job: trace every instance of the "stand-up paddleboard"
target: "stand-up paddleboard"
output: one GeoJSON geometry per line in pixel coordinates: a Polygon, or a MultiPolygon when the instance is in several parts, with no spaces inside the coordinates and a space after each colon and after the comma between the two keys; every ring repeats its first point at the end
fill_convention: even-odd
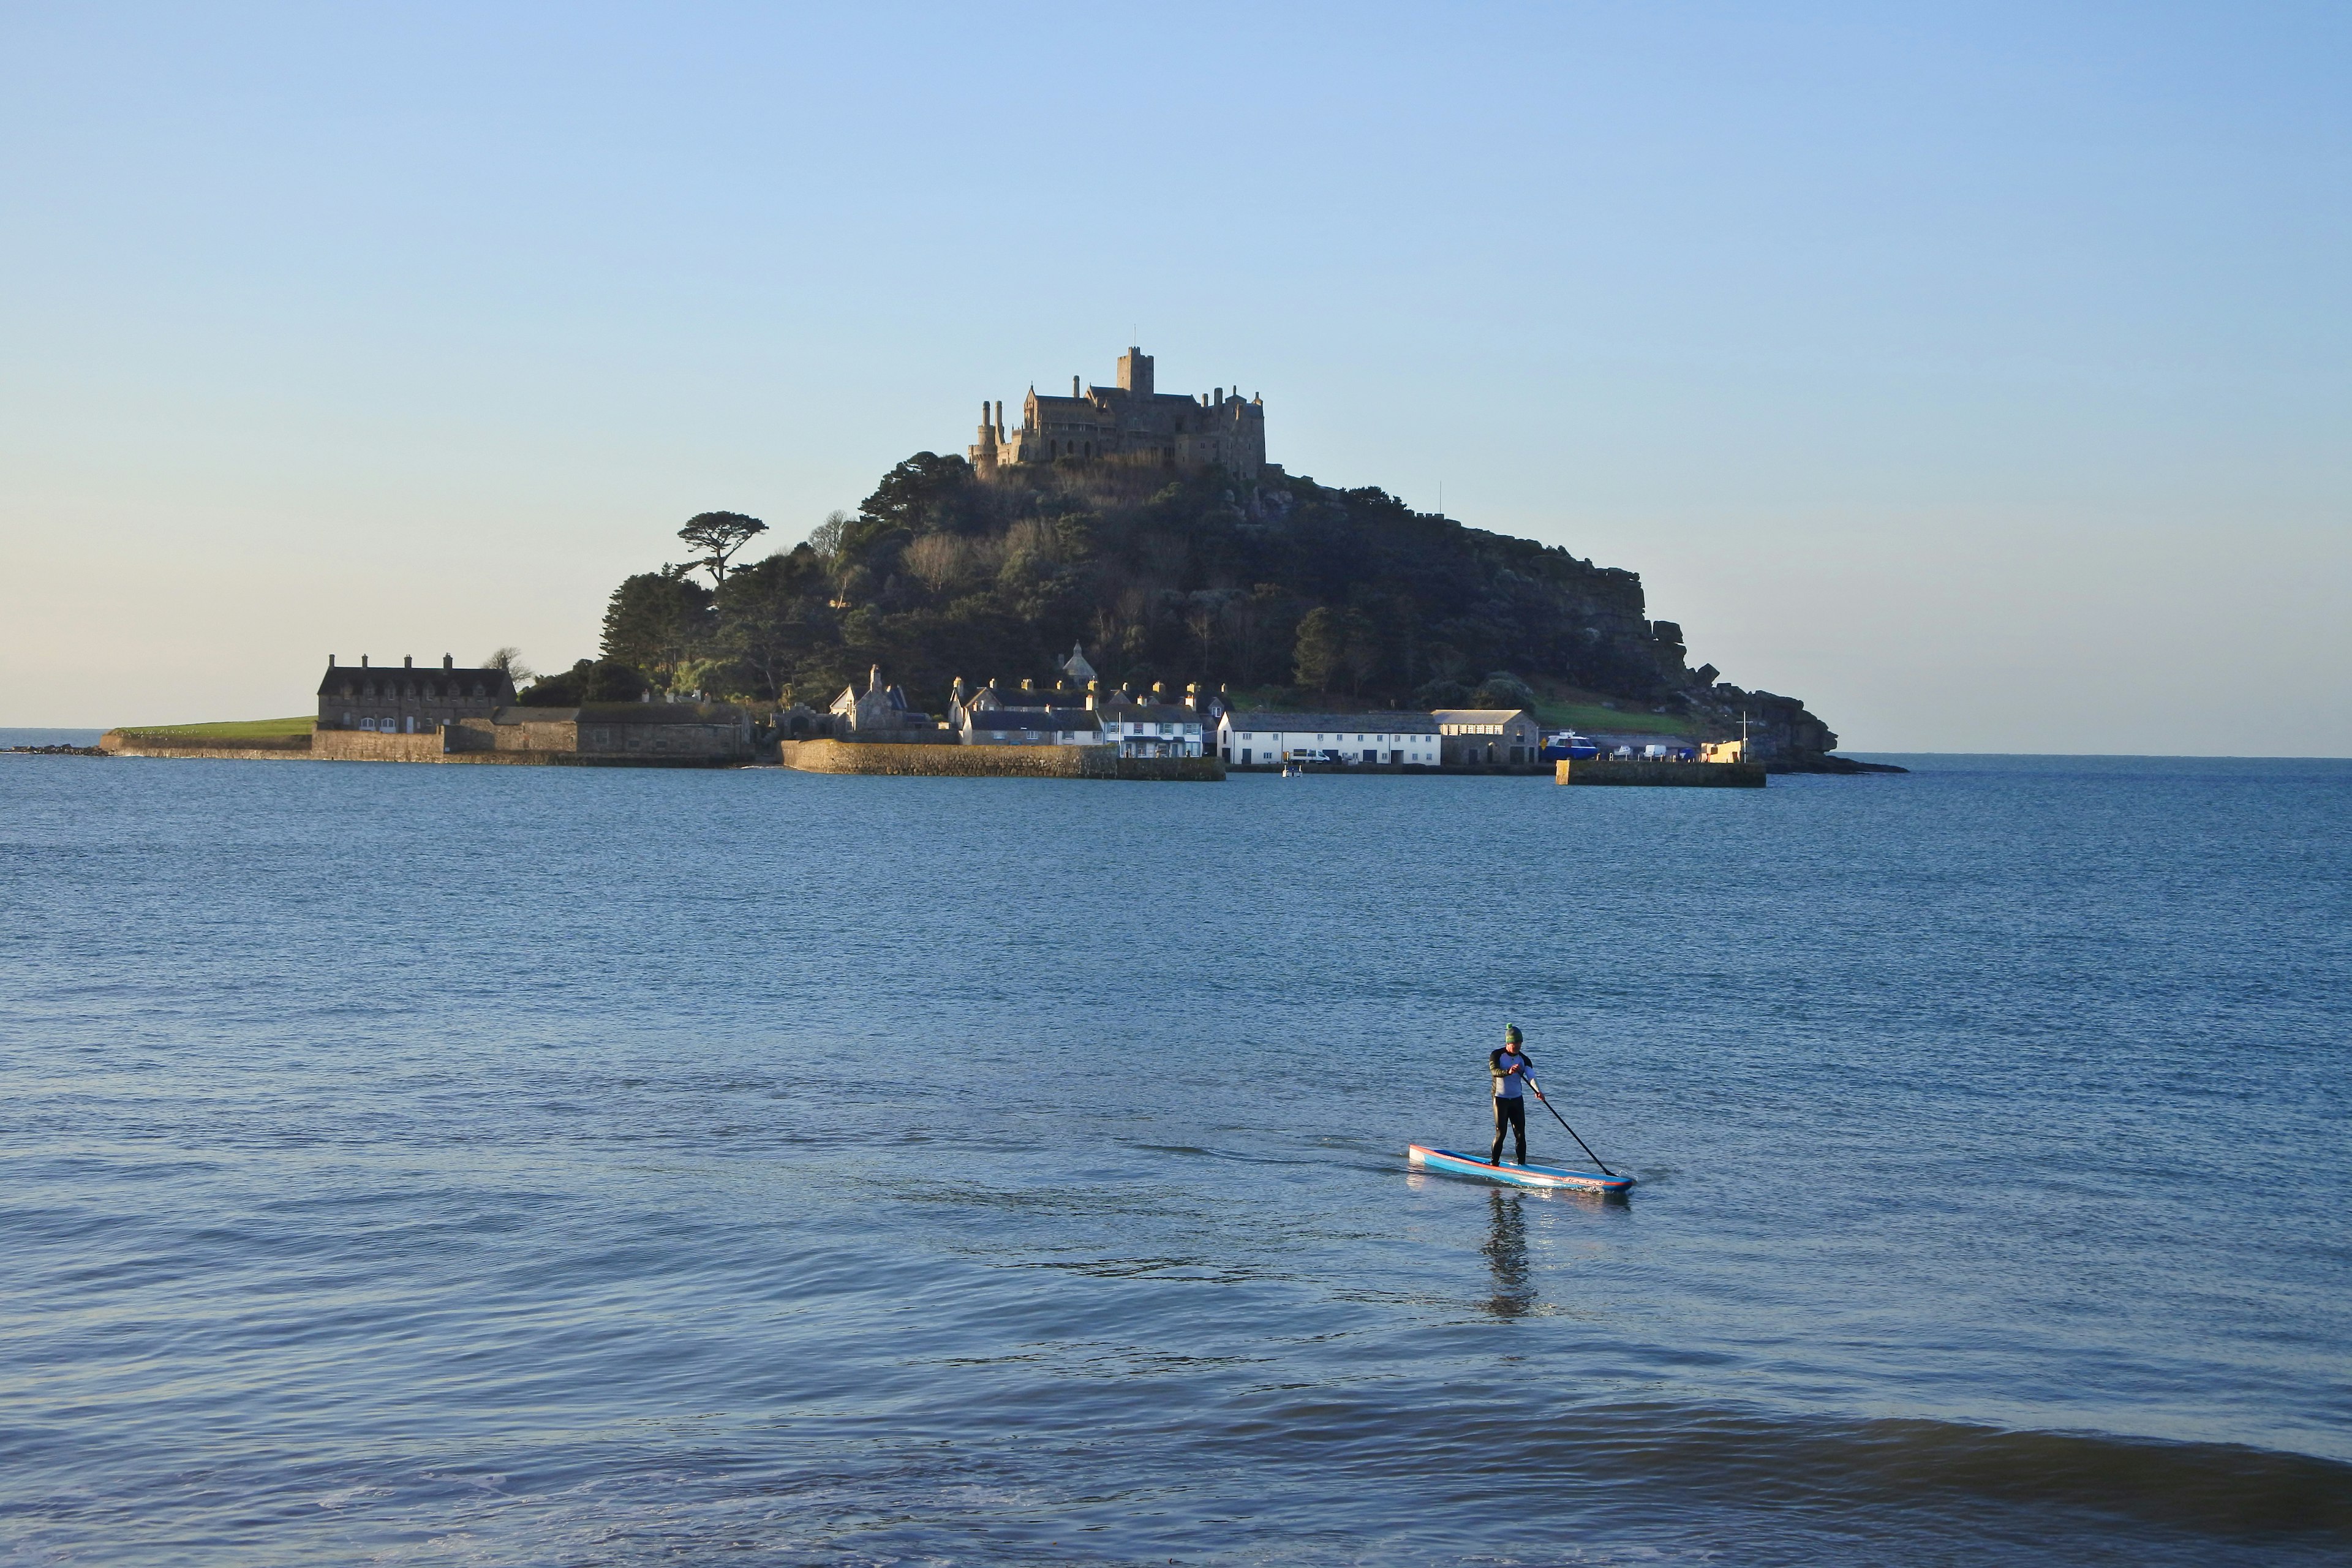
{"type": "Polygon", "coordinates": [[[1414,1144],[1409,1146],[1409,1161],[1414,1165],[1454,1174],[1475,1177],[1515,1185],[1546,1188],[1573,1188],[1608,1193],[1623,1193],[1634,1184],[1633,1178],[1593,1172],[1579,1172],[1538,1165],[1517,1166],[1491,1163],[1453,1152],[1414,1144]]]}

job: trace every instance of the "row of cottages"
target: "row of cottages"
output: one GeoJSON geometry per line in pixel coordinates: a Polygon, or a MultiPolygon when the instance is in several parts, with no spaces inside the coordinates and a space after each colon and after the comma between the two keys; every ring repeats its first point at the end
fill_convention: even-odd
{"type": "Polygon", "coordinates": [[[501,668],[457,668],[446,653],[439,668],[416,669],[413,657],[404,658],[399,668],[373,667],[365,655],[357,667],[341,667],[331,653],[317,692],[319,729],[389,733],[425,733],[468,719],[488,719],[497,710],[514,704],[516,693],[509,674],[501,668]]]}
{"type": "Polygon", "coordinates": [[[1525,710],[1439,710],[1430,713],[1391,711],[1349,714],[1255,711],[1223,713],[1215,731],[1218,753],[1231,766],[1301,761],[1397,766],[1529,764],[1540,761],[1542,740],[1538,721],[1525,710]]]}
{"type": "Polygon", "coordinates": [[[1228,764],[1245,765],[1291,762],[1316,762],[1383,765],[1433,766],[1440,763],[1441,739],[1438,722],[1431,713],[1382,711],[1349,714],[1256,711],[1223,714],[1216,731],[1219,754],[1228,764]]]}
{"type": "Polygon", "coordinates": [[[1189,690],[1184,702],[1171,701],[1163,685],[1142,696],[1123,689],[1106,697],[1095,680],[1081,693],[1064,682],[1046,691],[1025,680],[1014,690],[993,682],[970,692],[959,679],[950,698],[949,727],[962,743],[980,745],[1108,745],[1128,757],[1197,757],[1206,754],[1213,725],[1200,709],[1197,687],[1189,690]]]}

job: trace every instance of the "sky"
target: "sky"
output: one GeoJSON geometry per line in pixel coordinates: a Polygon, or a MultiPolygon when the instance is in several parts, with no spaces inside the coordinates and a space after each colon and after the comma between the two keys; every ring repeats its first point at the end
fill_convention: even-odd
{"type": "Polygon", "coordinates": [[[789,544],[915,450],[961,451],[985,399],[1113,376],[1130,341],[1154,353],[1161,389],[1262,395],[1274,461],[1643,574],[1651,608],[1734,682],[1804,698],[1853,750],[2352,756],[2352,8],[2333,5],[911,6],[37,5],[0,5],[0,726],[116,725],[303,713],[327,658],[472,661],[506,644],[542,668],[590,655],[612,584],[684,553],[674,531],[703,510],[751,511],[789,544]]]}

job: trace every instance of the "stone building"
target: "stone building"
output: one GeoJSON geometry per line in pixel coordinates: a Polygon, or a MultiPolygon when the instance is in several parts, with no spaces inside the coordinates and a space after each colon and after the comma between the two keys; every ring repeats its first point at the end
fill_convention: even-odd
{"type": "Polygon", "coordinates": [[[1540,760],[1541,734],[1538,720],[1525,710],[1477,710],[1452,709],[1433,711],[1443,739],[1443,760],[1449,764],[1494,764],[1535,763],[1540,760]]]}
{"type": "Polygon", "coordinates": [[[1220,469],[1253,485],[1266,472],[1263,399],[1244,400],[1222,386],[1202,395],[1157,394],[1151,357],[1132,346],[1118,362],[1117,385],[1081,387],[1075,375],[1070,396],[1041,395],[1032,386],[1022,406],[1020,426],[1007,431],[1003,403],[983,403],[977,441],[968,449],[972,467],[982,479],[995,479],[1007,469],[1071,460],[1186,472],[1220,469]]]}
{"type": "Polygon", "coordinates": [[[861,694],[852,682],[833,702],[829,710],[835,721],[835,735],[843,740],[897,742],[940,738],[940,725],[927,712],[912,710],[901,687],[883,684],[878,665],[870,668],[868,689],[861,694]]]}
{"type": "Polygon", "coordinates": [[[318,690],[318,728],[393,733],[430,733],[437,727],[473,718],[487,719],[495,710],[514,703],[515,690],[507,670],[496,668],[457,668],[446,654],[440,668],[417,669],[412,658],[404,658],[400,668],[373,668],[365,655],[358,667],[341,667],[331,654],[318,690]]]}

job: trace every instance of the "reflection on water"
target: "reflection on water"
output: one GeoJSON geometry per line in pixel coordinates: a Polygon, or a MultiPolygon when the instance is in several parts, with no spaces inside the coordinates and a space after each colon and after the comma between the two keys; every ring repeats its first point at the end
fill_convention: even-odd
{"type": "Polygon", "coordinates": [[[1494,1278],[1495,1292],[1480,1304],[1483,1310],[1498,1318],[1510,1319],[1524,1316],[1534,1309],[1538,1300],[1528,1255],[1525,1217],[1522,1194],[1496,1190],[1489,1194],[1489,1236],[1483,1248],[1494,1278]]]}

